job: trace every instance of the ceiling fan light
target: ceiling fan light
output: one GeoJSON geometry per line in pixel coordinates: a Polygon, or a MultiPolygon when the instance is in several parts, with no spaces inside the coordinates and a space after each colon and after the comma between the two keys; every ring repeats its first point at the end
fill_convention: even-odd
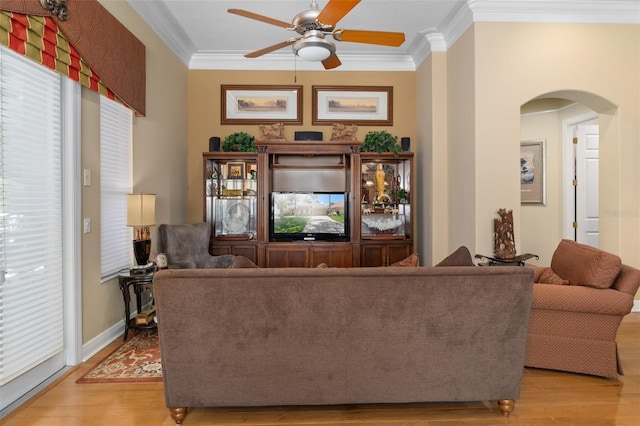
{"type": "Polygon", "coordinates": [[[304,46],[298,49],[297,55],[302,58],[309,61],[322,61],[330,57],[332,53],[323,46],[317,46],[311,45],[309,46],[304,46]]]}
{"type": "Polygon", "coordinates": [[[304,59],[310,61],[322,61],[333,55],[335,51],[335,45],[329,41],[325,40],[323,34],[318,31],[309,31],[305,36],[293,44],[293,50],[295,54],[304,59]]]}

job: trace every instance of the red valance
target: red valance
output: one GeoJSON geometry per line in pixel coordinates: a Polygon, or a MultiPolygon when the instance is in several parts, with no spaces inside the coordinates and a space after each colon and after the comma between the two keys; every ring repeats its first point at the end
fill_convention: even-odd
{"type": "Polygon", "coordinates": [[[50,12],[42,7],[39,0],[0,0],[0,9],[22,14],[46,16],[56,23],[68,42],[88,65],[94,74],[99,75],[104,85],[114,92],[122,101],[141,115],[145,115],[146,75],[145,46],[96,0],[68,0],[69,19],[63,22],[56,17],[50,17],[50,12]]]}

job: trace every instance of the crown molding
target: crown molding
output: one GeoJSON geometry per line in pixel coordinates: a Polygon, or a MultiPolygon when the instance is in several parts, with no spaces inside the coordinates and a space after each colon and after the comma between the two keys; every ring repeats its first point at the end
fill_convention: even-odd
{"type": "Polygon", "coordinates": [[[151,28],[179,59],[186,65],[188,65],[194,52],[196,51],[196,47],[175,19],[163,2],[127,0],[128,3],[151,28]]]}
{"type": "Polygon", "coordinates": [[[517,1],[511,0],[468,0],[467,5],[473,15],[473,22],[520,22],[543,23],[583,23],[640,24],[640,1],[636,0],[521,0],[517,1]]]}
{"type": "MultiPolygon", "coordinates": [[[[260,70],[321,71],[325,69],[320,62],[312,62],[297,58],[293,53],[283,54],[274,53],[256,58],[246,58],[240,53],[221,54],[217,53],[194,53],[188,64],[189,69],[198,70],[260,70]]],[[[408,55],[360,55],[338,54],[342,64],[338,70],[343,71],[415,71],[415,64],[413,58],[408,55]]]]}

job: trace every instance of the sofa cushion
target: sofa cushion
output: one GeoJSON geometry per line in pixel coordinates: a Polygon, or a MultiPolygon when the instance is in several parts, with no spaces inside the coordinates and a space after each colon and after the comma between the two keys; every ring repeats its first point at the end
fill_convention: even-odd
{"type": "Polygon", "coordinates": [[[569,240],[562,240],[554,252],[551,263],[551,269],[558,275],[568,280],[571,285],[580,285],[603,289],[610,288],[621,269],[621,258],[615,255],[587,245],[582,244],[569,240]]]}
{"type": "Polygon", "coordinates": [[[570,284],[569,281],[563,278],[558,275],[550,268],[546,268],[542,273],[536,282],[547,284],[566,285],[570,284]]]}
{"type": "Polygon", "coordinates": [[[435,266],[475,266],[468,248],[464,246],[460,246],[457,250],[452,253],[435,266]]]}
{"type": "Polygon", "coordinates": [[[419,258],[417,254],[413,253],[408,257],[402,260],[389,265],[391,267],[418,267],[419,265],[419,258]]]}
{"type": "Polygon", "coordinates": [[[243,256],[239,256],[241,255],[235,257],[231,264],[228,268],[230,269],[239,268],[257,268],[259,267],[255,264],[249,259],[243,256]]]}

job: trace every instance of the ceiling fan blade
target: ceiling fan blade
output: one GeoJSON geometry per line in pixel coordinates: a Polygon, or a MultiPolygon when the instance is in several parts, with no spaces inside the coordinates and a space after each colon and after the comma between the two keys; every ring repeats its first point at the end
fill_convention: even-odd
{"type": "Polygon", "coordinates": [[[341,65],[341,62],[336,54],[335,53],[323,61],[322,62],[323,65],[325,69],[331,69],[336,68],[341,65]]]}
{"type": "Polygon", "coordinates": [[[244,57],[251,58],[255,58],[274,51],[285,47],[290,45],[294,43],[297,39],[289,39],[284,41],[253,52],[248,53],[244,55],[244,57]]]}
{"type": "Polygon", "coordinates": [[[333,33],[334,39],[339,41],[363,43],[369,44],[384,45],[396,47],[400,46],[405,40],[405,33],[376,31],[356,30],[335,30],[333,33]]]}
{"type": "Polygon", "coordinates": [[[318,15],[316,19],[324,24],[333,26],[354,8],[361,0],[330,0],[318,15]]]}
{"type": "Polygon", "coordinates": [[[259,21],[288,29],[296,28],[292,23],[283,21],[268,17],[255,13],[241,9],[228,9],[228,13],[234,14],[259,21]]]}

